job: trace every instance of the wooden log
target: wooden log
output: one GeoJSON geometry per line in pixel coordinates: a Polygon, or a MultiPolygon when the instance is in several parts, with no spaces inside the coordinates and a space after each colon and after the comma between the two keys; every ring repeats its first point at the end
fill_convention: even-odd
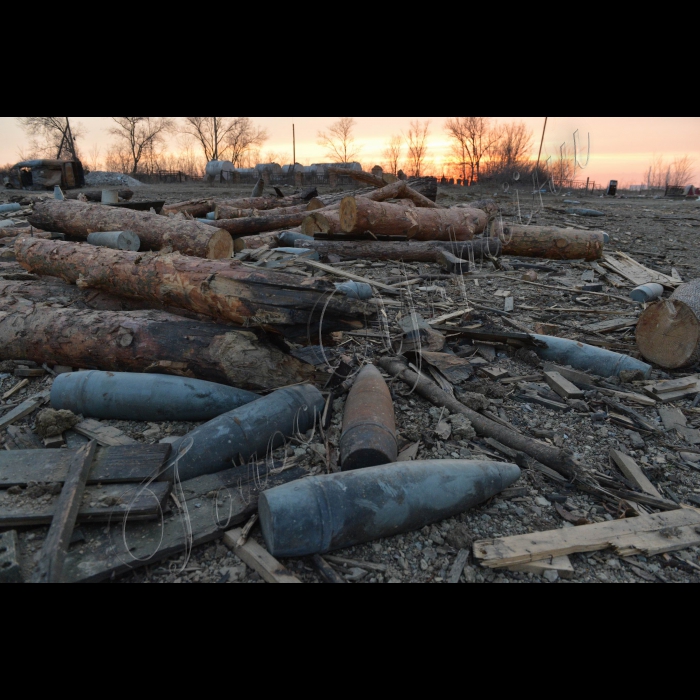
{"type": "Polygon", "coordinates": [[[270,213],[264,216],[259,216],[235,219],[224,219],[211,222],[211,226],[225,230],[234,237],[246,236],[260,233],[297,227],[307,218],[308,214],[305,206],[301,211],[295,211],[291,214],[283,213],[270,213]]]}
{"type": "Polygon", "coordinates": [[[582,259],[588,261],[594,261],[602,258],[604,253],[604,236],[602,232],[585,231],[539,226],[521,226],[496,222],[493,228],[493,236],[499,238],[502,242],[504,255],[511,255],[523,257],[532,257],[556,260],[571,260],[582,259]]]}
{"type": "Polygon", "coordinates": [[[407,368],[401,360],[386,357],[379,361],[380,367],[392,376],[397,377],[413,388],[418,394],[438,407],[445,407],[452,413],[462,414],[470,420],[478,434],[493,438],[507,447],[530,456],[568,479],[576,478],[577,466],[570,455],[563,451],[510,430],[465,406],[456,399],[443,391],[431,381],[425,379],[407,368]]]}
{"type": "Polygon", "coordinates": [[[342,177],[348,177],[358,182],[374,186],[374,187],[381,188],[386,185],[385,181],[381,178],[369,173],[362,171],[351,170],[337,166],[337,167],[328,167],[328,173],[334,175],[342,177]]]}
{"type": "Polygon", "coordinates": [[[464,260],[470,260],[471,255],[477,264],[488,256],[499,257],[501,253],[501,246],[499,240],[486,238],[454,243],[438,241],[417,242],[413,241],[400,242],[356,241],[349,242],[341,241],[300,241],[296,247],[314,249],[323,258],[333,255],[349,260],[382,261],[395,261],[436,263],[441,252],[447,251],[464,260]]]}
{"type": "Polygon", "coordinates": [[[234,261],[197,260],[176,254],[166,255],[133,253],[69,243],[40,241],[26,237],[15,243],[16,254],[22,267],[40,274],[61,278],[82,288],[92,288],[134,299],[167,304],[237,325],[255,326],[279,331],[285,327],[317,325],[323,320],[324,331],[337,324],[333,330],[354,329],[365,325],[360,321],[369,310],[366,305],[336,294],[333,283],[269,270],[252,269],[234,261]]]}
{"type": "Polygon", "coordinates": [[[211,198],[198,199],[190,200],[173,204],[166,204],[161,211],[161,215],[170,216],[175,216],[181,214],[195,218],[204,218],[209,213],[214,211],[215,207],[215,200],[211,198]]]}
{"type": "Polygon", "coordinates": [[[339,209],[328,208],[323,210],[315,211],[305,217],[301,224],[301,230],[303,234],[312,237],[317,234],[342,233],[340,221],[340,213],[339,209]]]}
{"type": "Polygon", "coordinates": [[[235,253],[239,253],[244,250],[253,250],[268,246],[272,248],[278,247],[278,236],[280,232],[276,231],[268,232],[253,236],[246,236],[234,239],[234,249],[235,253]]]}
{"type": "MultiPolygon", "coordinates": [[[[250,208],[240,208],[221,203],[217,203],[215,208],[216,216],[216,220],[224,220],[250,218],[260,216],[258,209],[250,208]]],[[[278,210],[276,209],[271,210],[275,215],[282,216],[290,216],[294,214],[303,213],[308,211],[309,203],[302,203],[296,205],[282,208],[278,210]]]]}
{"type": "MultiPolygon", "coordinates": [[[[64,193],[65,200],[77,200],[81,195],[87,198],[87,201],[99,203],[102,201],[102,194],[103,190],[71,190],[64,193]]],[[[128,202],[133,198],[134,192],[129,189],[123,189],[118,191],[118,198],[128,202]]]]}
{"type": "MultiPolygon", "coordinates": [[[[234,386],[251,391],[271,390],[305,381],[314,381],[315,368],[285,354],[253,333],[209,322],[203,323],[156,311],[118,312],[103,312],[41,305],[13,300],[4,304],[0,313],[0,360],[25,359],[51,366],[58,365],[117,372],[158,373],[192,377],[234,386]]],[[[39,402],[33,402],[23,412],[18,409],[0,419],[0,427],[20,418],[38,407],[39,402]]]]}
{"type": "Polygon", "coordinates": [[[258,573],[263,580],[270,584],[301,584],[302,582],[295,577],[279,562],[275,559],[260,545],[254,541],[249,541],[241,546],[237,543],[243,530],[238,529],[228,532],[224,537],[224,544],[249,567],[258,573]]]}
{"type": "Polygon", "coordinates": [[[424,208],[408,209],[391,204],[374,202],[366,198],[347,197],[341,204],[340,217],[342,232],[349,234],[370,231],[376,235],[399,236],[406,236],[410,239],[420,241],[440,240],[447,241],[455,240],[459,241],[470,240],[485,230],[488,222],[488,215],[481,210],[471,209],[428,209],[424,208]]]}
{"type": "Polygon", "coordinates": [[[48,534],[41,551],[39,561],[32,579],[32,583],[60,583],[62,578],[64,564],[73,530],[76,523],[87,481],[96,452],[97,446],[96,442],[91,442],[79,451],[71,465],[59,499],[55,508],[55,514],[48,534]]]}
{"type": "Polygon", "coordinates": [[[35,205],[33,213],[28,219],[31,224],[42,229],[67,234],[76,238],[85,239],[92,232],[131,231],[139,236],[143,250],[172,250],[191,256],[209,259],[231,258],[233,254],[233,243],[229,234],[198,222],[174,220],[148,212],[141,212],[71,201],[44,200],[35,205]]]}
{"type": "Polygon", "coordinates": [[[694,366],[700,359],[700,280],[696,280],[680,286],[668,300],[662,300],[651,305],[642,313],[637,324],[636,337],[638,348],[646,360],[666,369],[676,369],[694,366]]]}

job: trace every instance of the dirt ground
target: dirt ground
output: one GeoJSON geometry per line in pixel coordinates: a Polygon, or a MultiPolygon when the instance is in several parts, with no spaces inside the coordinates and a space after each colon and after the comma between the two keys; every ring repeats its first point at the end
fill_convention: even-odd
{"type": "MultiPolygon", "coordinates": [[[[397,336],[399,317],[415,311],[427,319],[469,308],[468,325],[511,331],[517,330],[508,320],[533,331],[607,346],[629,356],[636,353],[633,327],[607,333],[589,332],[582,326],[624,315],[637,316],[640,307],[613,297],[627,297],[632,285],[618,278],[594,276],[611,296],[586,295],[572,288],[592,273],[588,263],[520,260],[540,267],[536,286],[522,281],[523,270],[512,270],[515,258],[504,256],[500,270],[487,261],[472,275],[447,279],[438,265],[352,261],[334,265],[339,269],[389,284],[425,275],[423,283],[407,287],[400,299],[384,299],[390,337],[397,336]],[[510,292],[516,302],[514,312],[504,316],[503,292],[510,292]]],[[[360,564],[337,568],[352,583],[440,583],[449,581],[459,550],[470,550],[475,541],[573,526],[570,519],[595,523],[617,519],[621,513],[608,503],[537,470],[525,471],[516,486],[520,491],[493,500],[457,518],[415,532],[334,553],[360,564]]],[[[504,220],[603,230],[612,237],[606,251],[623,251],[646,266],[669,275],[675,270],[685,282],[700,277],[700,202],[632,196],[615,199],[586,196],[576,192],[534,196],[525,187],[505,194],[489,186],[473,188],[441,188],[437,200],[445,206],[491,196],[498,202],[504,220]],[[598,210],[605,216],[597,218],[576,217],[565,210],[577,206],[598,210]]],[[[620,450],[635,459],[664,498],[686,506],[700,507],[700,468],[687,457],[699,451],[673,431],[659,434],[627,429],[604,415],[607,409],[600,392],[587,392],[584,405],[563,413],[518,398],[526,387],[484,379],[476,374],[456,387],[456,391],[482,395],[489,411],[527,435],[569,450],[585,469],[611,475],[610,449],[620,450]]],[[[608,552],[571,555],[572,573],[550,571],[544,574],[484,571],[471,557],[459,580],[468,583],[700,582],[700,547],[664,556],[620,558],[608,552]]],[[[480,438],[462,439],[443,430],[450,413],[433,407],[400,382],[391,383],[402,447],[419,444],[417,459],[483,459],[508,462],[509,458],[480,438]]],[[[258,583],[262,580],[218,541],[195,549],[188,558],[183,555],[136,570],[119,580],[126,583],[258,583]]],[[[365,337],[345,335],[328,353],[332,363],[348,357],[356,368],[387,353],[383,328],[375,323],[365,337]]],[[[138,187],[133,201],[164,200],[169,203],[207,196],[248,195],[248,188],[210,187],[197,184],[138,187]]],[[[326,473],[329,467],[323,439],[317,432],[307,441],[292,441],[274,456],[292,458],[312,474],[326,473]]],[[[183,435],[196,426],[185,424],[146,424],[106,421],[142,443],[156,443],[167,437],[183,435]]],[[[538,362],[510,348],[496,347],[489,366],[509,371],[510,377],[525,377],[542,371],[538,362]]],[[[34,529],[20,533],[21,552],[28,562],[39,551],[46,529],[34,529]]],[[[300,580],[315,584],[322,581],[307,559],[282,562],[300,580]]],[[[337,453],[345,398],[337,399],[327,441],[337,453]]],[[[7,403],[16,403],[51,387],[51,377],[33,380],[7,403]]],[[[690,427],[700,427],[700,411],[691,398],[673,404],[684,412],[690,427]]],[[[657,408],[628,404],[650,423],[663,427],[657,408]]],[[[0,363],[0,396],[19,381],[0,363]]],[[[622,391],[642,393],[643,381],[621,386],[620,380],[606,380],[622,391]]],[[[464,341],[448,335],[447,346],[454,352],[470,352],[464,341]]],[[[32,436],[36,419],[35,413],[14,426],[32,436]]],[[[675,373],[654,372],[653,379],[686,376],[699,371],[698,367],[675,373]]],[[[47,504],[53,494],[35,490],[25,497],[44,498],[47,504]]],[[[23,271],[6,261],[0,275],[23,271]]],[[[91,528],[83,528],[86,540],[73,546],[89,546],[91,528]]],[[[0,431],[0,446],[11,439],[7,431],[0,431]]],[[[0,192],[0,204],[14,193],[0,192]]],[[[262,540],[257,528],[252,537],[262,540]]]]}

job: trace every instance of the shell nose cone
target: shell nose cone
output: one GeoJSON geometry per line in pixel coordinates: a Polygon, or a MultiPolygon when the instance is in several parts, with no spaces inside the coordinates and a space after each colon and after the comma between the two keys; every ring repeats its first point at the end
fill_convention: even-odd
{"type": "Polygon", "coordinates": [[[517,482],[521,476],[521,470],[518,466],[511,464],[501,464],[499,467],[502,483],[502,490],[505,490],[517,482]]]}

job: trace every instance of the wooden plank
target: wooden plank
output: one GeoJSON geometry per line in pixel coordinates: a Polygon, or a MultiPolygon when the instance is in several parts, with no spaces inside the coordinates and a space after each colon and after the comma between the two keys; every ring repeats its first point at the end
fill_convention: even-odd
{"type": "Polygon", "coordinates": [[[48,535],[41,550],[37,567],[31,580],[34,583],[60,583],[62,579],[63,567],[81,504],[87,480],[97,449],[97,443],[93,441],[80,450],[73,460],[69,469],[69,473],[54,511],[54,515],[48,535]]]}
{"type": "Polygon", "coordinates": [[[563,579],[572,579],[575,575],[575,570],[568,556],[554,558],[550,561],[542,561],[510,567],[508,571],[519,573],[531,573],[535,575],[540,576],[549,571],[554,571],[563,579]]]}
{"type": "Polygon", "coordinates": [[[26,417],[39,408],[49,397],[49,392],[45,392],[27,400],[19,406],[8,413],[0,419],[0,430],[26,417]]]}
{"type": "Polygon", "coordinates": [[[556,372],[575,385],[582,385],[585,387],[593,387],[597,389],[595,385],[596,379],[592,376],[584,372],[578,371],[567,367],[563,367],[547,361],[544,365],[544,372],[556,372]]]}
{"type": "Polygon", "coordinates": [[[307,260],[298,261],[303,264],[336,276],[343,277],[358,282],[364,283],[393,294],[399,294],[398,290],[388,285],[335,268],[332,267],[319,262],[307,260]]]}
{"type": "MultiPolygon", "coordinates": [[[[644,538],[649,533],[666,533],[667,541],[665,551],[675,551],[687,547],[685,538],[673,536],[677,528],[700,529],[700,510],[684,508],[674,511],[603,523],[499,539],[476,542],[474,546],[474,555],[484,567],[498,569],[579,553],[605,550],[611,548],[627,552],[633,540],[636,554],[644,554],[644,542],[650,541],[650,552],[657,553],[659,546],[656,538],[644,538]]],[[[695,535],[700,541],[700,535],[695,535]]]]}
{"type": "Polygon", "coordinates": [[[674,393],[691,389],[695,389],[698,383],[698,379],[697,376],[693,376],[676,380],[664,381],[648,386],[654,394],[660,395],[670,393],[674,393]]]}
{"type": "Polygon", "coordinates": [[[294,576],[262,547],[257,542],[250,540],[243,546],[238,546],[238,541],[242,534],[242,530],[238,529],[226,533],[224,537],[224,544],[230,549],[248,566],[259,574],[269,584],[301,584],[302,582],[294,576]]]}
{"type": "Polygon", "coordinates": [[[647,494],[656,498],[663,499],[662,495],[653,485],[646,476],[642,470],[632,458],[617,450],[611,450],[610,453],[611,460],[615,463],[626,478],[647,494]]]}
{"type": "Polygon", "coordinates": [[[638,318],[627,317],[629,318],[616,319],[612,319],[582,326],[582,330],[589,332],[602,333],[607,333],[636,326],[638,322],[638,318]]]}
{"type": "Polygon", "coordinates": [[[29,379],[25,379],[20,382],[8,391],[2,396],[2,400],[5,401],[12,397],[12,396],[23,388],[29,385],[29,379]]]}
{"type": "MultiPolygon", "coordinates": [[[[85,489],[84,500],[78,514],[77,522],[81,524],[110,522],[121,524],[127,515],[130,522],[159,519],[165,507],[172,486],[166,482],[146,483],[139,485],[111,484],[99,488],[89,487],[85,489]]],[[[36,527],[51,524],[55,511],[55,505],[26,506],[23,503],[21,507],[13,506],[10,498],[4,497],[3,501],[11,501],[6,506],[0,505],[0,528],[15,527],[36,527]]]]}
{"type": "Polygon", "coordinates": [[[508,378],[510,375],[509,371],[499,368],[483,368],[479,371],[481,375],[486,377],[492,380],[497,381],[508,378]]]}
{"type": "Polygon", "coordinates": [[[19,377],[33,378],[42,377],[46,375],[46,371],[42,368],[29,369],[19,368],[14,371],[14,376],[19,377]]]}
{"type": "Polygon", "coordinates": [[[469,551],[465,550],[460,550],[454,565],[451,570],[448,582],[450,584],[459,584],[462,574],[463,574],[469,558],[469,551]]]}
{"type": "Polygon", "coordinates": [[[565,399],[583,399],[585,396],[584,392],[577,387],[558,372],[550,371],[544,373],[545,379],[550,388],[560,396],[565,399]]]}
{"type": "Polygon", "coordinates": [[[308,473],[300,467],[282,471],[270,470],[264,464],[236,468],[184,482],[177,490],[176,496],[183,509],[162,521],[129,524],[123,533],[120,521],[105,532],[104,525],[87,532],[92,536],[89,548],[76,546],[69,552],[65,570],[65,581],[70,582],[97,582],[104,581],[189,551],[194,547],[220,539],[232,527],[245,523],[257,510],[259,496],[262,491],[305,477],[308,473]]]}
{"type": "Polygon", "coordinates": [[[72,429],[76,432],[92,440],[96,440],[100,445],[107,446],[118,446],[139,444],[137,441],[129,437],[122,432],[115,428],[103,425],[98,421],[90,419],[86,419],[77,425],[72,429]]]}
{"type": "Polygon", "coordinates": [[[696,526],[685,526],[659,531],[636,534],[621,538],[617,541],[616,546],[619,556],[625,557],[643,554],[647,556],[653,556],[700,546],[700,529],[696,526]]]}
{"type": "MultiPolygon", "coordinates": [[[[171,450],[171,445],[132,445],[98,449],[88,480],[88,484],[99,484],[143,483],[153,478],[168,478],[168,474],[159,476],[164,467],[171,450]]],[[[65,481],[70,465],[78,450],[28,450],[9,452],[0,452],[0,489],[26,485],[30,482],[45,483],[61,483],[65,481]]]]}

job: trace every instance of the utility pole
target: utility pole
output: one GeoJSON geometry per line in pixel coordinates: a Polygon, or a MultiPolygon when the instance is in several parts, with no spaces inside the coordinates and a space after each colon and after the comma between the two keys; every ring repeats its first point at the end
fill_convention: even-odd
{"type": "Polygon", "coordinates": [[[535,175],[537,190],[539,191],[540,187],[539,178],[539,169],[543,147],[548,121],[548,117],[546,117],[545,120],[542,136],[538,157],[535,175]]]}
{"type": "Polygon", "coordinates": [[[213,161],[219,161],[218,144],[219,146],[218,137],[218,126],[217,117],[212,117],[213,121],[214,142],[213,147],[213,161]]]}
{"type": "Polygon", "coordinates": [[[295,128],[295,124],[293,124],[293,161],[292,165],[296,167],[296,145],[295,128]]]}

